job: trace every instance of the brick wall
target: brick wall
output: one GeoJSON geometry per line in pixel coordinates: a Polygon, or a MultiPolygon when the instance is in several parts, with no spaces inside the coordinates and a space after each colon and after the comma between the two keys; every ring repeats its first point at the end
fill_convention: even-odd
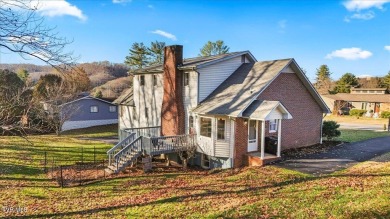
{"type": "Polygon", "coordinates": [[[234,155],[234,162],[233,167],[235,168],[240,167],[245,164],[245,162],[248,146],[248,126],[247,122],[245,125],[245,119],[241,118],[236,118],[235,124],[235,128],[234,155]]]}
{"type": "MultiPolygon", "coordinates": [[[[265,100],[273,100],[280,101],[292,115],[293,119],[289,120],[282,120],[282,149],[302,147],[312,145],[320,142],[322,111],[320,107],[296,75],[297,74],[281,73],[262,93],[258,99],[265,100]]],[[[270,135],[268,129],[270,124],[266,123],[266,136],[270,135]]]]}
{"type": "Polygon", "coordinates": [[[185,134],[185,116],[183,100],[182,94],[183,92],[183,73],[176,67],[183,62],[183,46],[179,45],[165,47],[164,52],[164,67],[163,86],[164,92],[161,113],[161,134],[164,136],[185,134]]]}

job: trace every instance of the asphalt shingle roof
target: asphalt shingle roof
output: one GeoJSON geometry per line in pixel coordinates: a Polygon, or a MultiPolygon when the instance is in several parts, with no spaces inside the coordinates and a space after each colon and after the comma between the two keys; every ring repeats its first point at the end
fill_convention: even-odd
{"type": "Polygon", "coordinates": [[[284,59],[282,60],[277,60],[249,63],[244,63],[215,90],[203,101],[202,101],[198,107],[194,109],[194,112],[201,114],[222,115],[239,116],[242,111],[247,108],[256,95],[257,95],[290,63],[292,59],[284,59]]]}
{"type": "Polygon", "coordinates": [[[125,105],[134,106],[133,93],[133,88],[129,88],[123,92],[122,93],[114,102],[113,100],[113,104],[121,105],[125,105]]]}

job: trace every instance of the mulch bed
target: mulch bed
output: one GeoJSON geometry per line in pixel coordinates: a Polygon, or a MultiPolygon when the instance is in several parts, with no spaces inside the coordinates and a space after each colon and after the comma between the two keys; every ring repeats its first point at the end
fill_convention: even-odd
{"type": "Polygon", "coordinates": [[[323,143],[321,144],[317,144],[305,147],[288,149],[283,151],[282,154],[282,160],[286,160],[300,158],[308,154],[312,154],[321,152],[325,152],[336,147],[340,147],[345,142],[339,141],[323,141],[323,143]]]}

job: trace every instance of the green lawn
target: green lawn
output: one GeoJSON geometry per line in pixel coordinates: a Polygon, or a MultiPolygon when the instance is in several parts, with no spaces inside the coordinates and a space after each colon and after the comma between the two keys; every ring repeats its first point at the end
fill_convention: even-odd
{"type": "MultiPolygon", "coordinates": [[[[42,170],[42,152],[49,149],[48,156],[54,156],[61,160],[78,159],[81,145],[87,150],[93,150],[94,145],[100,152],[99,159],[105,158],[104,151],[111,146],[94,140],[79,140],[78,136],[95,135],[76,132],[61,136],[48,135],[42,136],[34,136],[29,139],[35,144],[30,145],[22,139],[15,137],[0,137],[0,217],[21,216],[43,218],[390,218],[390,163],[386,160],[366,162],[335,174],[316,177],[272,166],[227,170],[214,173],[196,170],[184,172],[180,170],[164,169],[147,174],[137,171],[121,175],[121,177],[73,188],[59,188],[56,182],[49,180],[42,170]],[[9,207],[22,208],[25,212],[5,212],[9,207]],[[64,147],[68,152],[60,152],[60,147],[64,147]]],[[[91,155],[85,155],[88,160],[91,155]]]]}
{"type": "Polygon", "coordinates": [[[361,141],[373,138],[381,137],[390,136],[390,132],[383,131],[379,132],[375,131],[359,130],[340,130],[341,132],[341,136],[336,139],[341,141],[348,142],[354,142],[361,141]]]}

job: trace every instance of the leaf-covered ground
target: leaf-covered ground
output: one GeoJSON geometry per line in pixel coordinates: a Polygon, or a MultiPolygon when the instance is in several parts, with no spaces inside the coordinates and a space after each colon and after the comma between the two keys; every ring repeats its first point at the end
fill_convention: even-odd
{"type": "MultiPolygon", "coordinates": [[[[52,152],[57,156],[68,159],[73,156],[79,156],[79,144],[84,145],[85,151],[95,147],[104,151],[111,146],[102,143],[77,139],[75,135],[58,137],[49,135],[29,138],[34,142],[34,146],[28,145],[24,140],[12,137],[0,137],[0,217],[53,218],[279,218],[390,218],[390,164],[388,155],[382,156],[375,160],[363,163],[343,171],[328,175],[314,177],[300,173],[271,166],[219,171],[192,170],[184,172],[176,168],[161,168],[147,174],[134,170],[120,176],[80,187],[60,188],[43,173],[40,159],[42,150],[51,147],[66,147],[70,153],[62,152],[54,148],[52,152]]],[[[92,159],[87,154],[85,159],[92,159]]],[[[99,159],[105,156],[101,153],[99,159]]]]}

